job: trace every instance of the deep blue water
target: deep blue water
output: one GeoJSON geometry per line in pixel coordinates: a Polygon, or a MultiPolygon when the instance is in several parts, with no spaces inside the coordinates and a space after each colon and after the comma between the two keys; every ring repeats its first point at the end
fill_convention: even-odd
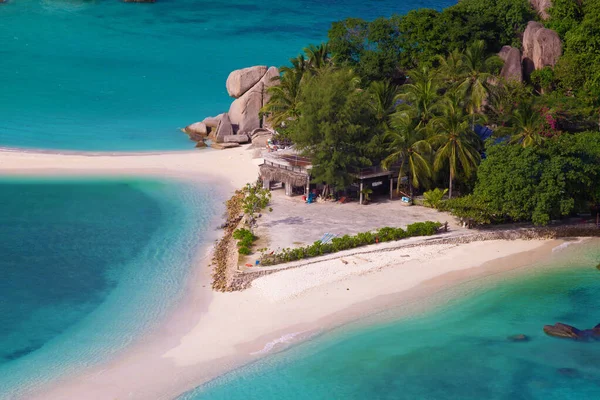
{"type": "Polygon", "coordinates": [[[110,356],[132,341],[139,332],[152,327],[179,298],[199,244],[207,239],[207,230],[215,211],[215,197],[207,191],[181,183],[146,180],[35,180],[0,179],[0,398],[9,398],[22,387],[43,382],[80,367],[94,364],[110,356]]]}
{"type": "Polygon", "coordinates": [[[600,398],[600,342],[583,343],[547,337],[542,330],[543,325],[564,322],[583,328],[591,328],[600,322],[600,271],[595,268],[600,261],[600,246],[597,240],[594,245],[569,249],[557,255],[552,263],[560,265],[558,269],[539,269],[526,275],[512,274],[464,285],[443,296],[459,296],[430,312],[409,318],[399,319],[392,314],[384,317],[394,322],[365,323],[337,330],[241,369],[183,396],[180,400],[307,399],[405,399],[434,400],[443,399],[584,400],[600,398]],[[516,334],[525,334],[531,339],[527,342],[512,342],[506,338],[516,334]]]}
{"type": "Polygon", "coordinates": [[[288,0],[284,2],[267,2],[255,0],[212,1],[190,0],[158,0],[153,4],[127,4],[119,0],[14,0],[0,6],[0,147],[19,147],[76,150],[113,150],[117,151],[191,149],[193,144],[178,129],[188,124],[227,110],[231,101],[225,90],[225,80],[231,70],[259,64],[281,66],[307,45],[325,40],[330,23],[350,16],[368,19],[405,12],[418,7],[441,8],[456,2],[452,0],[288,0]]]}

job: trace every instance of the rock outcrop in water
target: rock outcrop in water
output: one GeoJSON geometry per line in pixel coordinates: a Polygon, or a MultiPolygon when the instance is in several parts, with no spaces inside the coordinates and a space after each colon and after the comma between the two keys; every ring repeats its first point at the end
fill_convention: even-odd
{"type": "Polygon", "coordinates": [[[227,112],[215,117],[209,117],[199,122],[190,125],[183,130],[194,141],[210,139],[219,144],[230,143],[247,143],[253,139],[257,130],[265,131],[264,122],[260,115],[260,110],[269,100],[268,88],[278,84],[279,71],[276,67],[254,66],[230,72],[226,84],[226,88],[229,95],[235,99],[227,112]],[[208,131],[204,137],[197,132],[198,127],[202,127],[202,123],[208,131]]]}
{"type": "Polygon", "coordinates": [[[543,329],[546,334],[553,337],[577,340],[589,341],[590,340],[600,340],[600,323],[591,329],[581,330],[569,325],[561,323],[557,323],[554,325],[545,325],[543,329]]]}

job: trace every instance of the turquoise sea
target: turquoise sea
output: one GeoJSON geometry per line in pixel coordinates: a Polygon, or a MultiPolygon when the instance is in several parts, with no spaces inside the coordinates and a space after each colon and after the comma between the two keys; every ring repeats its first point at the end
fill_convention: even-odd
{"type": "Polygon", "coordinates": [[[54,180],[16,179],[0,179],[0,398],[12,399],[25,388],[33,384],[41,383],[108,358],[128,344],[141,332],[151,329],[180,298],[198,247],[209,239],[208,231],[217,209],[215,193],[182,183],[134,179],[54,180]]]}
{"type": "Polygon", "coordinates": [[[395,316],[396,311],[377,317],[381,322],[365,321],[339,329],[235,371],[183,396],[179,400],[314,399],[398,399],[438,400],[442,399],[583,400],[600,399],[600,342],[577,342],[546,337],[542,330],[543,325],[561,321],[582,328],[591,328],[600,322],[600,272],[596,267],[600,261],[600,246],[597,240],[593,245],[575,246],[556,254],[550,270],[546,265],[527,273],[509,273],[462,285],[442,294],[442,298],[450,299],[426,313],[407,318],[395,316]],[[526,342],[512,342],[507,337],[523,333],[530,339],[526,342]]]}
{"type": "Polygon", "coordinates": [[[159,0],[152,4],[124,3],[120,0],[12,0],[0,6],[0,147],[12,147],[67,150],[122,151],[192,149],[192,143],[178,129],[205,117],[226,111],[231,101],[225,90],[225,80],[231,70],[259,64],[280,66],[299,53],[306,45],[324,40],[331,22],[352,16],[368,19],[405,12],[418,7],[443,8],[456,0],[287,0],[283,2],[267,2],[255,0],[159,0]]]}

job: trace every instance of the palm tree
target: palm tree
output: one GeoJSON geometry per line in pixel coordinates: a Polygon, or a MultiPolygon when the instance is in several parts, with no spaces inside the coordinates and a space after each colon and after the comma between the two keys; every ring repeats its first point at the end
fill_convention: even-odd
{"type": "Polygon", "coordinates": [[[464,70],[463,67],[463,53],[456,49],[445,58],[441,56],[438,56],[437,59],[439,63],[438,71],[441,76],[451,87],[455,85],[459,82],[464,70]]]}
{"type": "Polygon", "coordinates": [[[279,84],[270,87],[266,90],[270,96],[268,103],[261,109],[261,114],[268,115],[269,122],[275,127],[281,127],[287,121],[296,119],[300,114],[300,108],[301,88],[304,72],[301,70],[288,69],[279,79],[279,84]]]}
{"type": "Polygon", "coordinates": [[[543,119],[541,115],[533,106],[530,101],[525,103],[521,103],[517,109],[512,115],[510,119],[511,126],[510,130],[512,134],[511,136],[510,143],[517,143],[525,147],[541,145],[546,138],[541,133],[540,129],[543,123],[543,119]]]}
{"type": "Polygon", "coordinates": [[[434,116],[435,105],[439,99],[439,82],[436,72],[424,66],[422,69],[414,70],[409,73],[409,82],[401,87],[401,94],[397,97],[406,103],[400,109],[405,109],[410,108],[416,112],[416,117],[419,121],[419,126],[422,127],[434,116]]]}
{"type": "Polygon", "coordinates": [[[316,46],[312,44],[303,49],[306,56],[309,68],[313,73],[317,73],[325,68],[329,67],[332,63],[332,59],[330,56],[329,46],[328,43],[321,43],[320,45],[316,46]]]}
{"type": "Polygon", "coordinates": [[[388,149],[392,152],[382,162],[382,167],[387,170],[394,164],[400,162],[400,168],[397,185],[397,191],[399,191],[402,177],[406,174],[411,192],[411,198],[413,195],[413,188],[418,188],[424,181],[429,179],[432,174],[432,170],[429,159],[432,149],[430,144],[425,138],[425,129],[417,126],[419,122],[417,118],[413,118],[406,112],[397,112],[392,115],[390,127],[383,138],[388,141],[388,149]]]}
{"type": "Polygon", "coordinates": [[[462,59],[460,67],[461,75],[461,81],[457,86],[468,100],[468,109],[471,115],[473,115],[480,112],[481,108],[489,93],[490,88],[488,82],[493,75],[494,69],[498,64],[499,57],[495,55],[486,57],[484,40],[480,40],[471,44],[462,55],[462,59]]]}
{"type": "Polygon", "coordinates": [[[299,115],[300,95],[303,82],[310,76],[320,73],[324,70],[333,66],[333,62],[329,54],[329,46],[325,43],[318,46],[310,45],[304,49],[305,55],[300,55],[294,58],[290,59],[290,66],[283,66],[280,68],[281,76],[274,79],[279,79],[279,85],[275,85],[267,89],[270,96],[268,103],[261,109],[261,114],[268,115],[269,120],[273,126],[279,127],[287,121],[296,119],[299,115]]]}
{"type": "Polygon", "coordinates": [[[430,128],[436,132],[429,140],[438,148],[435,155],[434,164],[434,169],[438,171],[447,165],[449,166],[449,198],[452,198],[452,191],[453,181],[460,167],[466,176],[470,176],[475,170],[480,160],[480,155],[477,149],[476,145],[478,138],[470,127],[468,119],[464,114],[461,104],[458,100],[458,96],[444,98],[442,108],[441,106],[442,115],[436,117],[431,121],[430,128]]]}
{"type": "Polygon", "coordinates": [[[396,106],[399,90],[397,86],[388,81],[373,81],[369,87],[369,92],[371,93],[372,101],[370,104],[376,118],[380,127],[386,130],[389,128],[391,115],[394,113],[396,106]]]}

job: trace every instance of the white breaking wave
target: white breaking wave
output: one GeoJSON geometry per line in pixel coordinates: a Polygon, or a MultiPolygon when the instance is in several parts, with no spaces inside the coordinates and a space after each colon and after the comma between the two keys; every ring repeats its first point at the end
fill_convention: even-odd
{"type": "Polygon", "coordinates": [[[273,350],[274,347],[279,344],[288,344],[292,342],[295,338],[303,333],[308,331],[301,331],[299,332],[289,333],[282,336],[276,339],[265,344],[262,350],[255,352],[249,353],[252,355],[260,355],[268,353],[273,350]]]}
{"type": "Polygon", "coordinates": [[[570,246],[575,244],[579,244],[583,242],[585,240],[583,239],[579,239],[575,241],[568,241],[561,244],[557,246],[552,249],[552,252],[559,251],[563,250],[570,246]]]}

